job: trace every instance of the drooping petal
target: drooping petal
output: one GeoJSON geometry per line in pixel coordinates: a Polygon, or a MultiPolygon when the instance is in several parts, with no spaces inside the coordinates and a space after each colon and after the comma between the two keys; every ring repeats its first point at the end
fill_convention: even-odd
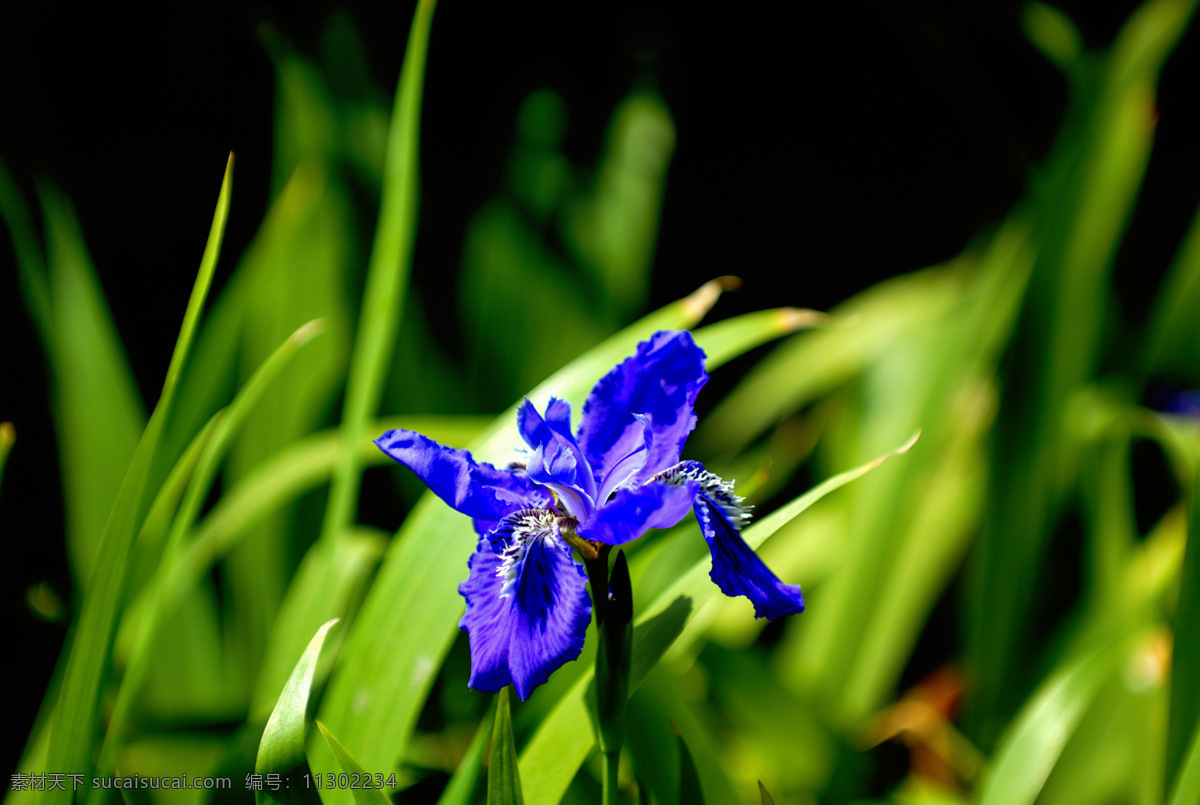
{"type": "Polygon", "coordinates": [[[531,449],[527,470],[530,479],[555,491],[572,516],[582,519],[589,517],[595,506],[596,487],[592,472],[575,440],[570,434],[570,407],[566,402],[552,398],[547,408],[548,420],[542,418],[528,398],[518,407],[518,424],[522,437],[531,449]]]}
{"type": "Polygon", "coordinates": [[[756,618],[772,618],[804,611],[804,602],[800,587],[782,583],[744,541],[739,531],[749,522],[748,509],[734,491],[733,485],[708,471],[699,462],[687,461],[660,473],[656,478],[667,484],[695,484],[697,488],[693,509],[710,549],[712,564],[709,576],[727,596],[745,595],[754,605],[756,618]]]}
{"type": "Polygon", "coordinates": [[[496,691],[511,683],[522,701],[564,663],[579,657],[591,615],[591,603],[586,589],[587,577],[583,567],[573,560],[570,550],[561,537],[554,512],[542,509],[518,511],[502,519],[495,530],[481,539],[469,562],[469,578],[458,587],[468,606],[459,627],[469,633],[471,660],[470,687],[483,691],[496,691]]]}
{"type": "Polygon", "coordinates": [[[575,533],[584,538],[611,545],[620,545],[638,538],[651,528],[668,528],[678,523],[689,512],[699,486],[692,480],[680,486],[672,486],[664,483],[652,482],[640,487],[619,490],[614,497],[598,510],[589,521],[580,524],[575,533]]]}
{"type": "Polygon", "coordinates": [[[635,415],[645,415],[651,422],[653,444],[645,464],[630,480],[638,485],[658,472],[678,462],[682,447],[696,422],[693,406],[697,395],[709,378],[704,368],[705,355],[687,332],[660,331],[639,345],[636,353],[613,368],[594,387],[585,404],[578,440],[585,456],[597,477],[602,479],[626,455],[633,440],[629,432],[640,427],[635,415]]]}
{"type": "Polygon", "coordinates": [[[549,497],[523,473],[500,470],[489,464],[475,462],[469,452],[443,446],[416,432],[399,429],[389,431],[373,441],[385,454],[408,467],[440,498],[457,511],[480,520],[495,521],[514,511],[544,505],[549,497]]]}

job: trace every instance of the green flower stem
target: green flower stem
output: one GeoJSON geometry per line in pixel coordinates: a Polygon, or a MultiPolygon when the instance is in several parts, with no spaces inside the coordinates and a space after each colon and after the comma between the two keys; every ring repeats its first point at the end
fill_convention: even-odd
{"type": "Polygon", "coordinates": [[[618,777],[620,748],[615,751],[603,753],[604,776],[602,794],[602,805],[618,805],[618,777]]]}
{"type": "Polygon", "coordinates": [[[629,687],[632,627],[632,595],[627,563],[623,551],[619,551],[610,575],[606,558],[609,551],[606,545],[597,558],[586,563],[592,586],[598,636],[599,640],[595,672],[596,706],[595,718],[604,767],[603,786],[603,802],[607,805],[615,805],[618,798],[618,773],[629,687]]]}

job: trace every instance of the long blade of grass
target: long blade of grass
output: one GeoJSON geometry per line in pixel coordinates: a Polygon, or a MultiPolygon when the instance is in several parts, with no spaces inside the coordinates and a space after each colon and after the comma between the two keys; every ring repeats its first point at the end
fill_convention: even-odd
{"type": "MultiPolygon", "coordinates": [[[[165,420],[169,415],[180,370],[190,348],[197,321],[212,278],[228,214],[232,177],[232,155],[224,176],[209,237],[161,395],[124,478],[101,539],[90,584],[87,588],[71,644],[47,759],[47,768],[76,770],[87,775],[93,770],[93,748],[104,677],[117,628],[132,545],[137,534],[146,482],[165,420]]],[[[47,802],[67,802],[71,796],[69,792],[50,791],[47,802]]]]}
{"type": "MultiPolygon", "coordinates": [[[[315,543],[304,557],[289,586],[289,595],[299,599],[321,595],[330,609],[345,620],[351,619],[362,598],[369,575],[385,555],[390,535],[360,526],[333,543],[315,543]]],[[[276,690],[289,671],[281,662],[282,647],[290,644],[293,634],[302,624],[299,619],[306,613],[296,607],[284,607],[273,624],[267,651],[250,699],[250,714],[257,714],[270,706],[271,684],[276,690]]]]}
{"type": "MultiPolygon", "coordinates": [[[[364,297],[348,378],[342,428],[347,444],[353,446],[365,437],[364,425],[378,407],[409,275],[417,212],[418,138],[426,56],[435,0],[419,0],[409,37],[394,104],[386,154],[379,221],[370,259],[364,297]]],[[[350,523],[357,501],[361,464],[352,446],[344,452],[332,484],[322,534],[324,540],[333,539],[350,523]]]]}
{"type": "Polygon", "coordinates": [[[1186,371],[1200,363],[1200,327],[1193,313],[1200,305],[1200,209],[1198,209],[1159,293],[1149,319],[1143,353],[1142,367],[1145,372],[1161,373],[1172,371],[1186,371]]]}
{"type": "Polygon", "coordinates": [[[987,507],[972,569],[968,649],[975,671],[972,708],[974,738],[987,745],[1032,685],[1028,664],[1037,587],[1035,568],[1041,567],[1053,528],[1061,512],[1065,484],[1078,462],[1077,446],[1060,437],[1069,401],[1095,370],[1109,290],[1109,273],[1122,231],[1131,214],[1147,164],[1155,123],[1154,88],[1162,63],[1185,28],[1195,4],[1189,0],[1151,0],[1128,21],[1092,83],[1077,86],[1071,115],[1076,127],[1064,129],[1035,204],[1043,220],[1038,256],[1014,342],[997,424],[987,507]]]}
{"type": "MultiPolygon", "coordinates": [[[[351,317],[345,279],[350,226],[347,203],[335,171],[324,169],[319,162],[301,162],[279,195],[237,269],[239,276],[235,302],[242,307],[236,363],[241,381],[249,377],[294,330],[310,320],[321,319],[325,335],[306,349],[304,360],[285,368],[257,405],[230,452],[222,477],[229,486],[280,449],[319,427],[335,404],[347,371],[351,317]]],[[[287,586],[295,541],[306,543],[314,537],[309,528],[291,535],[291,511],[278,511],[259,524],[260,538],[239,547],[226,559],[222,571],[222,589],[230,616],[226,630],[234,677],[249,684],[257,670],[287,586]]],[[[303,627],[281,664],[289,671],[301,639],[327,618],[322,618],[303,627]]]]}
{"type": "Polygon", "coordinates": [[[698,770],[696,764],[688,747],[681,734],[676,735],[680,759],[680,803],[697,803],[697,805],[704,805],[705,800],[698,770]]]}
{"type": "Polygon", "coordinates": [[[438,801],[437,805],[469,805],[472,801],[482,767],[485,749],[489,747],[490,732],[486,727],[494,722],[494,707],[490,707],[458,764],[447,785],[438,801]]]}
{"type": "MultiPolygon", "coordinates": [[[[181,556],[172,566],[163,607],[169,610],[211,570],[213,566],[241,541],[255,533],[255,527],[266,516],[328,480],[345,446],[339,430],[333,429],[308,436],[279,451],[272,459],[263,462],[224,494],[207,518],[196,527],[181,556]]],[[[381,432],[394,428],[406,428],[425,433],[441,443],[465,443],[471,441],[490,420],[474,417],[416,417],[385,418],[371,423],[371,430],[381,432]]],[[[381,465],[390,461],[372,442],[365,442],[359,448],[365,465],[381,465]]],[[[148,604],[144,593],[130,606],[131,610],[140,610],[148,604]]]]}
{"type": "Polygon", "coordinates": [[[488,805],[524,805],[523,795],[511,718],[511,687],[505,686],[496,696],[496,714],[492,730],[490,762],[488,769],[487,800],[488,805]]]}
{"type": "MultiPolygon", "coordinates": [[[[123,739],[127,720],[146,674],[159,622],[164,612],[162,605],[173,567],[182,549],[185,536],[198,514],[221,463],[254,407],[295,354],[321,332],[320,322],[311,322],[303,326],[278,347],[237,395],[216,423],[212,437],[207,441],[173,522],[158,571],[150,586],[148,602],[114,706],[105,743],[108,752],[114,752],[123,739]]],[[[101,751],[100,769],[106,770],[113,757],[101,751]]]]}
{"type": "Polygon", "coordinates": [[[20,190],[6,164],[0,159],[0,215],[8,226],[17,260],[18,276],[23,300],[41,339],[45,352],[50,353],[52,319],[44,256],[35,236],[33,222],[20,190]]]}
{"type": "Polygon", "coordinates": [[[980,797],[980,805],[1023,805],[1034,802],[1067,742],[1104,683],[1128,652],[1126,640],[1117,640],[1081,657],[1069,659],[1046,679],[1010,726],[997,748],[992,767],[986,774],[980,797]]]}
{"type": "Polygon", "coordinates": [[[1168,785],[1181,774],[1190,738],[1200,724],[1200,473],[1197,473],[1190,502],[1186,545],[1181,573],[1181,582],[1174,626],[1174,644],[1171,663],[1170,717],[1166,753],[1165,779],[1168,785]]]}
{"type": "Polygon", "coordinates": [[[1200,725],[1196,725],[1191,742],[1167,802],[1171,805],[1186,805],[1200,801],[1200,725]]]}
{"type": "MultiPolygon", "coordinates": [[[[364,427],[378,407],[395,340],[399,316],[403,308],[411,260],[417,210],[418,136],[425,64],[435,0],[420,0],[413,20],[394,103],[385,162],[380,213],[368,268],[364,299],[351,356],[341,429],[345,444],[331,482],[319,543],[331,546],[350,525],[357,506],[362,463],[357,446],[371,438],[364,427]]],[[[317,594],[302,597],[290,587],[280,607],[283,619],[306,627],[300,635],[334,614],[324,594],[332,587],[334,568],[328,568],[329,584],[318,585],[317,594]]],[[[270,640],[276,655],[264,657],[262,668],[273,668],[294,649],[296,634],[280,634],[270,640]]],[[[342,724],[330,723],[339,735],[347,735],[342,724]]]]}
{"type": "Polygon", "coordinates": [[[696,332],[697,345],[706,351],[706,367],[715,368],[783,334],[821,325],[830,319],[824,314],[813,310],[790,308],[778,308],[743,315],[710,325],[696,332]]]}
{"type": "MultiPolygon", "coordinates": [[[[585,698],[592,676],[591,670],[586,671],[539,727],[521,755],[521,771],[523,778],[538,781],[538,786],[529,793],[529,805],[551,805],[558,802],[594,745],[593,730],[585,698]]],[[[717,591],[708,576],[710,560],[702,559],[650,604],[635,623],[630,692],[634,691],[699,610],[717,591]]],[[[743,535],[748,546],[755,549],[780,528],[827,494],[864,475],[891,457],[906,452],[916,443],[918,433],[902,445],[864,464],[828,479],[746,530],[743,535]]]]}
{"type": "MultiPolygon", "coordinates": [[[[402,754],[434,677],[457,631],[457,618],[464,605],[456,590],[476,538],[469,522],[427,493],[405,520],[349,633],[339,669],[323,702],[322,717],[368,767],[387,768],[402,754]]],[[[690,327],[708,310],[723,286],[709,282],[694,294],[641,320],[578,358],[531,392],[531,398],[544,399],[551,394],[580,402],[601,375],[634,350],[637,343],[659,330],[690,327]]],[[[479,460],[504,462],[514,446],[515,405],[497,419],[470,448],[479,460]]],[[[709,350],[720,351],[722,345],[707,340],[709,350]]],[[[779,326],[778,321],[767,321],[764,326],[779,326]]]]}
{"type": "Polygon", "coordinates": [[[40,188],[45,223],[51,311],[51,339],[47,350],[51,356],[54,394],[66,509],[68,554],[74,576],[82,586],[87,584],[99,541],[126,469],[146,423],[142,404],[118,334],[86,248],[78,222],[69,201],[55,187],[47,186],[40,188]]]}

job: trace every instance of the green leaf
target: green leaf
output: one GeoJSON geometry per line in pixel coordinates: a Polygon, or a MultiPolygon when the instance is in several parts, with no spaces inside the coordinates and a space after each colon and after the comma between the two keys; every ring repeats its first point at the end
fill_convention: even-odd
{"type": "Polygon", "coordinates": [[[1068,119],[1043,172],[1034,203],[1039,222],[1037,257],[1003,379],[982,529],[976,541],[968,603],[968,652],[973,670],[973,738],[987,746],[997,731],[1033,685],[1028,667],[1038,578],[1032,570],[1042,566],[1079,460],[1078,446],[1060,438],[1070,402],[1097,369],[1111,293],[1110,274],[1124,228],[1131,217],[1150,154],[1156,117],[1154,89],[1163,62],[1184,30],[1195,5],[1191,0],[1152,0],[1142,5],[1123,27],[1108,55],[1074,85],[1068,119]]]}
{"type": "MultiPolygon", "coordinates": [[[[322,736],[344,771],[351,775],[359,775],[360,779],[373,780],[373,776],[367,773],[328,729],[318,720],[317,726],[322,736]]],[[[353,796],[358,805],[390,805],[390,799],[378,788],[351,788],[353,796]]]]}
{"type": "MultiPolygon", "coordinates": [[[[404,299],[409,274],[417,214],[418,142],[423,83],[434,0],[419,0],[414,18],[396,93],[388,139],[378,225],[369,263],[363,303],[348,376],[342,428],[347,445],[355,445],[365,436],[364,425],[377,409],[404,299]]],[[[354,448],[346,450],[334,476],[321,539],[334,539],[350,521],[357,503],[361,463],[354,448]]]]}
{"type": "Polygon", "coordinates": [[[705,801],[698,771],[695,762],[689,749],[681,734],[676,733],[680,759],[680,804],[685,803],[703,805],[705,801]]]}
{"type": "Polygon", "coordinates": [[[1200,209],[1197,209],[1187,233],[1161,286],[1147,325],[1142,364],[1143,371],[1162,375],[1171,372],[1189,373],[1195,371],[1194,367],[1200,364],[1200,325],[1192,313],[1200,304],[1200,209]]]}
{"type": "Polygon", "coordinates": [[[274,791],[268,787],[256,792],[256,802],[294,802],[321,803],[320,797],[314,790],[300,783],[306,774],[311,774],[305,753],[308,701],[319,656],[329,630],[341,621],[334,619],[321,626],[309,643],[280,694],[262,735],[254,771],[260,774],[279,774],[291,784],[274,791]]]}
{"type": "MultiPolygon", "coordinates": [[[[332,544],[316,543],[307,552],[289,586],[288,599],[297,600],[322,596],[336,616],[347,620],[352,617],[355,606],[360,602],[365,582],[385,553],[389,535],[359,527],[332,544]]],[[[277,616],[270,634],[270,642],[251,699],[251,713],[258,713],[270,706],[272,693],[287,676],[289,669],[281,664],[285,659],[281,652],[293,641],[296,630],[303,627],[300,607],[284,607],[277,616]]]]}
{"type": "Polygon", "coordinates": [[[761,802],[761,805],[775,805],[774,800],[760,779],[758,784],[761,802]]]}
{"type": "MultiPolygon", "coordinates": [[[[172,565],[165,606],[171,607],[186,591],[191,589],[240,541],[252,535],[262,518],[287,504],[303,493],[327,481],[345,446],[339,431],[335,429],[310,435],[282,449],[272,458],[263,462],[224,493],[208,517],[197,526],[178,561],[172,565]]],[[[382,432],[395,427],[420,431],[442,443],[468,442],[482,430],[486,421],[477,417],[418,417],[386,418],[372,423],[372,431],[382,432]]],[[[366,465],[381,465],[391,461],[369,440],[358,446],[366,465]]],[[[139,608],[147,605],[144,595],[134,606],[139,608]]]]}
{"type": "MultiPolygon", "coordinates": [[[[307,349],[304,360],[285,368],[250,416],[230,454],[222,480],[231,485],[282,448],[319,427],[337,403],[349,359],[351,307],[347,299],[346,276],[353,257],[348,251],[351,224],[347,197],[335,173],[314,160],[298,165],[272,207],[237,269],[237,302],[241,308],[235,362],[240,379],[250,376],[284,339],[305,322],[320,318],[325,335],[307,349]]],[[[227,557],[223,570],[223,591],[229,614],[226,632],[237,678],[248,681],[255,677],[282,601],[295,554],[289,512],[279,511],[264,519],[257,528],[259,538],[240,546],[227,557]]],[[[281,658],[284,678],[304,640],[327,616],[305,624],[281,658]]]]}
{"type": "Polygon", "coordinates": [[[46,228],[47,259],[51,312],[51,342],[46,346],[52,363],[54,400],[66,509],[68,554],[75,579],[82,585],[87,585],[105,524],[145,423],[142,402],[71,204],[55,187],[47,185],[39,189],[46,228]],[[105,427],[96,428],[96,421],[104,421],[105,427]]]}
{"type": "MultiPolygon", "coordinates": [[[[531,805],[553,805],[559,801],[594,745],[593,732],[585,697],[592,680],[592,671],[587,671],[560,701],[534,734],[521,756],[522,777],[539,782],[529,795],[531,805]]],[[[649,605],[635,623],[630,692],[634,691],[699,610],[713,595],[717,589],[708,576],[710,560],[706,558],[696,564],[649,605]]],[[[750,548],[755,549],[780,528],[827,494],[867,473],[891,457],[907,451],[915,444],[919,434],[915,434],[902,445],[860,466],[828,479],[746,530],[742,536],[750,548]]]]}
{"type": "Polygon", "coordinates": [[[494,722],[494,706],[485,716],[466,751],[460,760],[450,780],[438,801],[437,805],[469,805],[473,800],[473,796],[483,764],[484,754],[489,745],[490,731],[487,726],[494,722]]]}
{"type": "Polygon", "coordinates": [[[1166,780],[1168,784],[1180,775],[1188,745],[1200,722],[1200,473],[1197,472],[1189,505],[1187,540],[1181,572],[1181,583],[1175,617],[1171,673],[1170,714],[1166,754],[1166,780]]]}
{"type": "Polygon", "coordinates": [[[1192,735],[1191,742],[1167,801],[1171,805],[1189,805],[1200,801],[1200,724],[1198,724],[1192,735]]]}
{"type": "MultiPolygon", "coordinates": [[[[126,721],[147,672],[159,622],[169,611],[164,605],[172,569],[183,549],[183,542],[203,504],[219,468],[234,439],[264,394],[295,354],[321,332],[320,322],[310,322],[301,327],[278,347],[217,419],[211,437],[207,440],[173,522],[159,566],[150,586],[148,602],[118,694],[105,743],[111,753],[123,737],[126,721]]],[[[106,771],[111,757],[102,752],[100,768],[106,771]]]]}
{"type": "Polygon", "coordinates": [[[1065,661],[1043,682],[1008,728],[997,747],[990,769],[986,772],[980,797],[980,805],[1024,805],[1035,801],[1064,747],[1106,680],[1112,675],[1120,661],[1128,655],[1128,641],[1122,638],[1065,661]]]}
{"type": "Polygon", "coordinates": [[[492,733],[490,760],[488,770],[488,805],[523,805],[524,801],[512,728],[510,707],[511,687],[507,685],[496,694],[496,713],[492,733]]]}
{"type": "MultiPolygon", "coordinates": [[[[165,420],[169,417],[179,373],[189,351],[197,321],[212,278],[228,213],[232,174],[232,157],[228,163],[205,251],[159,400],[127,470],[101,538],[90,585],[86,586],[81,612],[74,631],[47,758],[47,768],[76,770],[88,776],[93,767],[93,748],[104,677],[111,652],[124,595],[131,548],[139,529],[147,475],[154,459],[165,420]]],[[[70,791],[49,793],[46,800],[54,803],[70,801],[70,791]]]]}
{"type": "Polygon", "coordinates": [[[1082,37],[1071,19],[1060,10],[1039,2],[1030,2],[1022,9],[1022,23],[1028,38],[1036,47],[1062,71],[1069,72],[1084,49],[1082,37]]]}
{"type": "Polygon", "coordinates": [[[710,371],[739,356],[778,337],[801,330],[824,325],[831,321],[828,315],[812,310],[793,308],[776,308],[737,316],[702,328],[694,333],[697,344],[706,352],[706,368],[710,371]]]}
{"type": "MultiPolygon", "coordinates": [[[[901,335],[942,315],[962,298],[961,273],[938,267],[882,282],[836,308],[827,320],[811,319],[808,324],[824,323],[821,328],[788,339],[749,372],[742,382],[713,409],[688,440],[688,448],[705,454],[737,452],[790,413],[846,381],[874,359],[901,335]]],[[[724,322],[713,327],[732,326],[724,322]]]]}
{"type": "MultiPolygon", "coordinates": [[[[403,307],[411,259],[417,212],[418,139],[423,79],[434,0],[419,0],[413,21],[393,107],[385,162],[380,211],[348,374],[341,429],[345,446],[332,477],[319,542],[331,546],[349,527],[357,507],[362,466],[359,446],[372,437],[364,429],[378,407],[393,349],[399,316],[403,307]]],[[[284,618],[303,627],[301,635],[335,613],[325,593],[333,588],[335,569],[331,564],[325,568],[327,583],[316,585],[317,594],[306,598],[289,598],[283,602],[284,618]]],[[[296,633],[281,634],[274,647],[285,656],[297,639],[296,633]]],[[[332,727],[358,748],[342,724],[330,722],[332,727]]],[[[382,767],[368,757],[366,761],[372,767],[382,767]]]]}

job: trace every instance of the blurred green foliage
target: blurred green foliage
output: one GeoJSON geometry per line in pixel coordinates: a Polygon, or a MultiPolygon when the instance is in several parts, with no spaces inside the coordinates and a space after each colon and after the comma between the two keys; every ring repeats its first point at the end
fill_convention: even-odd
{"type": "MultiPolygon", "coordinates": [[[[160,398],[148,407],[140,397],[69,200],[47,181],[37,185],[39,217],[0,164],[0,210],[13,239],[23,297],[49,367],[75,604],[74,629],[18,768],[23,772],[232,774],[236,797],[249,770],[395,773],[401,802],[596,801],[599,769],[584,700],[596,641],[516,710],[470,691],[457,588],[475,539],[469,523],[426,494],[409,509],[395,536],[357,522],[363,468],[383,461],[368,439],[400,423],[502,463],[514,448],[513,401],[558,394],[578,405],[594,380],[654,330],[697,326],[724,288],[697,274],[672,305],[644,315],[675,125],[662,97],[639,87],[616,105],[594,165],[576,166],[562,152],[568,107],[556,93],[540,89],[523,100],[501,184],[469,221],[460,255],[457,343],[436,339],[420,289],[408,282],[417,213],[419,105],[433,3],[420,3],[394,103],[370,79],[349,17],[331,18],[319,64],[272,33],[265,39],[278,76],[271,208],[219,298],[205,304],[232,191],[227,173],[193,297],[160,398]],[[379,216],[370,253],[353,237],[364,185],[379,216]],[[327,635],[319,626],[335,615],[347,624],[327,635]]],[[[1154,144],[1157,76],[1194,15],[1194,1],[1150,0],[1131,17],[1108,50],[1088,50],[1066,14],[1034,2],[1023,16],[1028,37],[1066,77],[1070,106],[1051,154],[1031,172],[1029,196],[953,260],[869,288],[824,316],[787,309],[751,314],[697,329],[713,370],[777,337],[788,337],[746,372],[700,425],[688,449],[743,490],[766,516],[747,536],[781,578],[803,584],[810,611],[771,626],[754,620],[747,601],[712,596],[703,541],[687,524],[628,546],[637,611],[623,785],[630,802],[705,802],[1194,803],[1200,795],[1200,432],[1195,419],[1140,406],[1153,377],[1200,379],[1200,216],[1196,217],[1141,331],[1116,320],[1110,274],[1154,144]],[[1182,493],[1148,529],[1139,529],[1131,453],[1151,444],[1182,493]],[[919,428],[922,438],[909,453],[855,480],[919,428]],[[1078,575],[1081,586],[1057,615],[1047,602],[1078,575]],[[797,499],[801,477],[831,480],[797,499]],[[1066,542],[1064,524],[1078,520],[1080,546],[1066,542]]],[[[0,424],[0,471],[19,471],[21,458],[8,423],[0,424]]],[[[153,802],[220,800],[215,791],[154,792],[153,802]]],[[[395,469],[396,500],[412,500],[415,485],[395,469]]],[[[349,803],[352,792],[327,788],[319,798],[349,803]]],[[[13,804],[36,796],[13,787],[13,804]]]]}

